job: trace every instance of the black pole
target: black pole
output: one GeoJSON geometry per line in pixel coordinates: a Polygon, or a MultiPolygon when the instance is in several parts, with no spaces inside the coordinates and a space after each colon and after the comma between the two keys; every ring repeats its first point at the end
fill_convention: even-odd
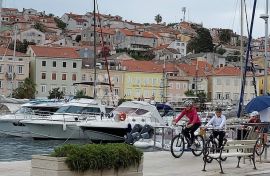
{"type": "Polygon", "coordinates": [[[247,50],[246,54],[245,67],[242,81],[241,90],[240,98],[239,103],[237,117],[239,118],[241,114],[243,105],[243,98],[245,89],[246,79],[247,68],[249,56],[251,48],[251,42],[252,38],[253,26],[255,14],[257,0],[254,0],[253,10],[252,13],[252,17],[251,21],[249,37],[247,50]]]}

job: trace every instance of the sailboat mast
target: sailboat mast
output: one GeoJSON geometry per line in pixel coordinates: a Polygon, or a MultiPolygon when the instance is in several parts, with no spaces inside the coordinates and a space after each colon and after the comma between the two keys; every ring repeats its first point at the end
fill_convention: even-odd
{"type": "MultiPolygon", "coordinates": [[[[13,55],[13,59],[15,62],[16,52],[16,47],[17,41],[16,43],[17,39],[17,26],[18,25],[14,24],[14,34],[15,32],[14,38],[14,42],[13,55]]],[[[14,66],[12,66],[11,75],[12,73],[11,80],[11,97],[13,97],[13,86],[14,82],[13,84],[14,80],[14,66]]]]}
{"type": "Polygon", "coordinates": [[[268,71],[268,65],[267,67],[268,61],[267,63],[268,55],[268,17],[269,19],[268,12],[268,0],[266,0],[266,5],[265,9],[266,7],[265,11],[266,9],[264,16],[262,17],[265,21],[265,53],[264,68],[265,69],[264,74],[264,95],[267,95],[267,87],[268,83],[267,79],[268,71]]]}
{"type": "Polygon", "coordinates": [[[243,67],[243,54],[244,56],[243,49],[243,21],[244,7],[244,3],[243,1],[245,0],[241,0],[241,9],[240,7],[241,11],[241,15],[240,22],[241,29],[240,44],[240,60],[241,72],[240,76],[241,80],[242,83],[243,67]]]}
{"type": "Polygon", "coordinates": [[[96,72],[96,0],[94,0],[94,12],[93,10],[94,16],[94,85],[93,96],[95,100],[96,97],[96,81],[97,77],[96,72]]]}

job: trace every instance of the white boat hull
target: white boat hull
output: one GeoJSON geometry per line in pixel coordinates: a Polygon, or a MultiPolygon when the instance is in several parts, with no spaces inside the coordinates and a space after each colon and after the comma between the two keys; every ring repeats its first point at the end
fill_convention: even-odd
{"type": "Polygon", "coordinates": [[[8,120],[0,120],[0,133],[4,134],[5,135],[9,135],[19,137],[32,137],[31,133],[28,128],[19,122],[21,120],[14,119],[10,119],[8,120]]]}
{"type": "Polygon", "coordinates": [[[64,123],[60,121],[57,123],[54,122],[56,121],[52,121],[46,120],[42,121],[38,120],[40,121],[32,121],[28,122],[24,121],[23,122],[27,128],[28,127],[32,135],[32,138],[37,139],[84,139],[88,137],[83,133],[83,131],[75,124],[78,122],[73,122],[62,124],[64,123]]]}

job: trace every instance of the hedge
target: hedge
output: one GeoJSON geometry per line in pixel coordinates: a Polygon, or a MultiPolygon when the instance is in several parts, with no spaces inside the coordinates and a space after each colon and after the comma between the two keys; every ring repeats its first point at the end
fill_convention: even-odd
{"type": "Polygon", "coordinates": [[[133,146],[126,144],[88,144],[84,145],[74,144],[67,144],[60,147],[56,148],[50,156],[57,157],[67,157],[66,161],[65,161],[69,168],[73,171],[83,172],[87,170],[98,170],[113,169],[126,168],[132,166],[138,166],[142,159],[143,153],[137,149],[133,146]]]}

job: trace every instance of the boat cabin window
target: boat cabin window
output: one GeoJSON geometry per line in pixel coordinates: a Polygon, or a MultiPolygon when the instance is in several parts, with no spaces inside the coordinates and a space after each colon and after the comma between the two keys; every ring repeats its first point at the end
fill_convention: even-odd
{"type": "Polygon", "coordinates": [[[100,110],[100,108],[96,107],[89,107],[73,106],[65,106],[61,107],[58,111],[57,109],[56,113],[73,113],[77,114],[86,113],[98,113],[102,112],[100,110]]]}
{"type": "Polygon", "coordinates": [[[138,109],[138,110],[134,112],[138,115],[143,115],[147,113],[148,111],[149,113],[149,111],[142,109],[138,109]]]}
{"type": "Polygon", "coordinates": [[[31,114],[33,112],[32,109],[25,107],[23,107],[21,108],[14,113],[16,114],[31,114]]]}

